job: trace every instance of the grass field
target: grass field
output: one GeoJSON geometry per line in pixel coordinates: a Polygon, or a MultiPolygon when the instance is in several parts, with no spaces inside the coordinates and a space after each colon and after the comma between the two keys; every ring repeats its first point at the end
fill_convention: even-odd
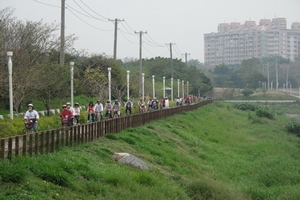
{"type": "Polygon", "coordinates": [[[96,142],[73,147],[63,148],[58,152],[42,156],[30,158],[17,158],[10,161],[0,161],[0,199],[129,199],[223,199],[233,200],[248,199],[299,199],[300,193],[300,138],[285,131],[284,126],[290,119],[285,113],[295,111],[291,106],[271,105],[276,119],[263,118],[253,121],[254,111],[244,111],[233,108],[233,104],[216,101],[205,107],[151,123],[135,128],[131,128],[118,134],[110,134],[96,142]],[[139,170],[127,165],[115,162],[112,157],[115,152],[125,152],[130,153],[144,160],[149,166],[151,170],[139,170]]]}

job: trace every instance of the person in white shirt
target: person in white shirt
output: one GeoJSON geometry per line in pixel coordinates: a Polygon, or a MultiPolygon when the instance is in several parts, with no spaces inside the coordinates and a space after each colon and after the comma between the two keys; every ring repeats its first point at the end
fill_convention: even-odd
{"type": "Polygon", "coordinates": [[[72,124],[73,126],[74,118],[74,108],[72,107],[70,102],[67,102],[66,105],[67,105],[67,109],[71,111],[73,115],[72,120],[71,126],[72,124]]]}
{"type": "Polygon", "coordinates": [[[94,109],[96,116],[96,121],[98,121],[100,117],[101,120],[103,120],[103,105],[100,100],[97,100],[97,104],[95,104],[94,109]]]}
{"type": "Polygon", "coordinates": [[[36,131],[37,131],[37,124],[39,119],[39,115],[37,111],[35,110],[33,110],[33,104],[28,104],[28,109],[25,114],[24,116],[24,120],[32,120],[33,122],[33,130],[36,131]]]}
{"type": "Polygon", "coordinates": [[[75,122],[78,126],[79,125],[80,119],[80,112],[79,103],[76,102],[74,106],[75,106],[74,109],[74,114],[73,112],[74,119],[77,121],[75,122]]]}

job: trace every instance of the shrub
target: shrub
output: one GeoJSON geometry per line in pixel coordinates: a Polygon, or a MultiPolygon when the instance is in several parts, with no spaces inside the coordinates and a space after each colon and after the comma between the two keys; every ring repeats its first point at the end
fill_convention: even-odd
{"type": "Polygon", "coordinates": [[[271,113],[267,107],[260,107],[256,109],[256,116],[261,117],[261,118],[264,117],[270,119],[274,119],[274,117],[275,119],[274,114],[271,113]]]}
{"type": "Polygon", "coordinates": [[[285,129],[290,133],[296,134],[296,135],[300,137],[300,123],[293,120],[289,122],[285,125],[285,129]]]}
{"type": "Polygon", "coordinates": [[[245,97],[247,97],[254,93],[253,89],[247,88],[245,89],[241,92],[245,97]]]}
{"type": "Polygon", "coordinates": [[[256,108],[256,106],[252,104],[246,103],[242,103],[238,104],[234,104],[234,108],[242,110],[249,110],[254,111],[256,108]]]}

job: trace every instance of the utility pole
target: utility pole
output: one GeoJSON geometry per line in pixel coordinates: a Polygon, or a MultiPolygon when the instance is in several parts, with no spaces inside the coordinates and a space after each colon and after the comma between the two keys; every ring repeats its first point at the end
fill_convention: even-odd
{"type": "Polygon", "coordinates": [[[123,21],[125,20],[120,20],[116,18],[114,20],[108,19],[110,21],[114,21],[115,23],[114,38],[114,46],[113,59],[116,60],[117,50],[117,33],[118,27],[117,29],[118,25],[117,27],[119,21],[123,21]]]}
{"type": "Polygon", "coordinates": [[[185,60],[186,66],[188,69],[187,59],[187,55],[191,55],[187,53],[181,55],[185,55],[185,60]]]}
{"type": "Polygon", "coordinates": [[[63,66],[64,64],[64,57],[65,41],[65,0],[61,0],[61,30],[60,51],[60,65],[63,66]]]}
{"type": "Polygon", "coordinates": [[[172,53],[172,45],[176,43],[170,43],[165,45],[169,45],[170,47],[170,52],[171,66],[171,78],[173,78],[173,66],[172,53]]]}
{"type": "Polygon", "coordinates": [[[141,95],[142,89],[142,36],[143,34],[147,34],[147,31],[143,32],[144,31],[136,32],[135,30],[135,34],[139,34],[140,38],[140,41],[139,46],[140,44],[139,48],[140,46],[139,51],[139,95],[141,95]]]}

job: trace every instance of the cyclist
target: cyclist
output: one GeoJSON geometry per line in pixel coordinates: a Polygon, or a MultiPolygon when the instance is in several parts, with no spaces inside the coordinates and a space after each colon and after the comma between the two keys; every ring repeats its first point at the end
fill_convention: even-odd
{"type": "Polygon", "coordinates": [[[145,113],[146,111],[146,107],[145,103],[141,103],[139,107],[139,112],[141,113],[145,113]]]}
{"type": "Polygon", "coordinates": [[[63,127],[66,123],[68,126],[72,126],[73,120],[73,112],[72,114],[71,109],[70,111],[65,103],[64,105],[62,105],[63,110],[60,115],[60,116],[62,120],[62,125],[63,127]]]}
{"type": "MultiPolygon", "coordinates": [[[[68,110],[70,110],[72,113],[74,118],[74,112],[75,112],[73,107],[72,107],[70,102],[68,102],[66,103],[68,110]]],[[[74,119],[73,117],[72,120],[72,124],[73,126],[74,119]]]]}
{"type": "Polygon", "coordinates": [[[35,110],[33,110],[33,104],[28,104],[28,109],[25,114],[24,116],[24,120],[32,120],[33,124],[33,130],[36,131],[37,131],[37,124],[39,119],[39,115],[37,111],[35,110]]]}
{"type": "Polygon", "coordinates": [[[133,104],[130,100],[129,98],[125,104],[126,111],[125,111],[127,115],[127,111],[129,111],[129,115],[131,115],[132,111],[133,104]]]}
{"type": "Polygon", "coordinates": [[[79,103],[76,102],[75,104],[74,111],[73,116],[74,114],[74,119],[76,120],[76,124],[79,125],[80,117],[80,112],[79,103]]]}
{"type": "Polygon", "coordinates": [[[120,116],[120,101],[119,103],[118,99],[115,99],[113,106],[114,113],[115,115],[115,111],[118,115],[119,118],[120,116]]]}
{"type": "Polygon", "coordinates": [[[99,116],[102,121],[103,119],[103,105],[100,100],[97,100],[97,103],[94,108],[96,116],[95,119],[97,122],[99,120],[99,116]]]}
{"type": "Polygon", "coordinates": [[[88,116],[88,122],[94,122],[95,116],[94,106],[93,102],[90,102],[87,108],[88,116]]]}
{"type": "Polygon", "coordinates": [[[106,112],[106,116],[105,114],[106,118],[112,118],[112,113],[111,115],[112,110],[112,106],[109,100],[107,100],[105,107],[106,112]]]}

